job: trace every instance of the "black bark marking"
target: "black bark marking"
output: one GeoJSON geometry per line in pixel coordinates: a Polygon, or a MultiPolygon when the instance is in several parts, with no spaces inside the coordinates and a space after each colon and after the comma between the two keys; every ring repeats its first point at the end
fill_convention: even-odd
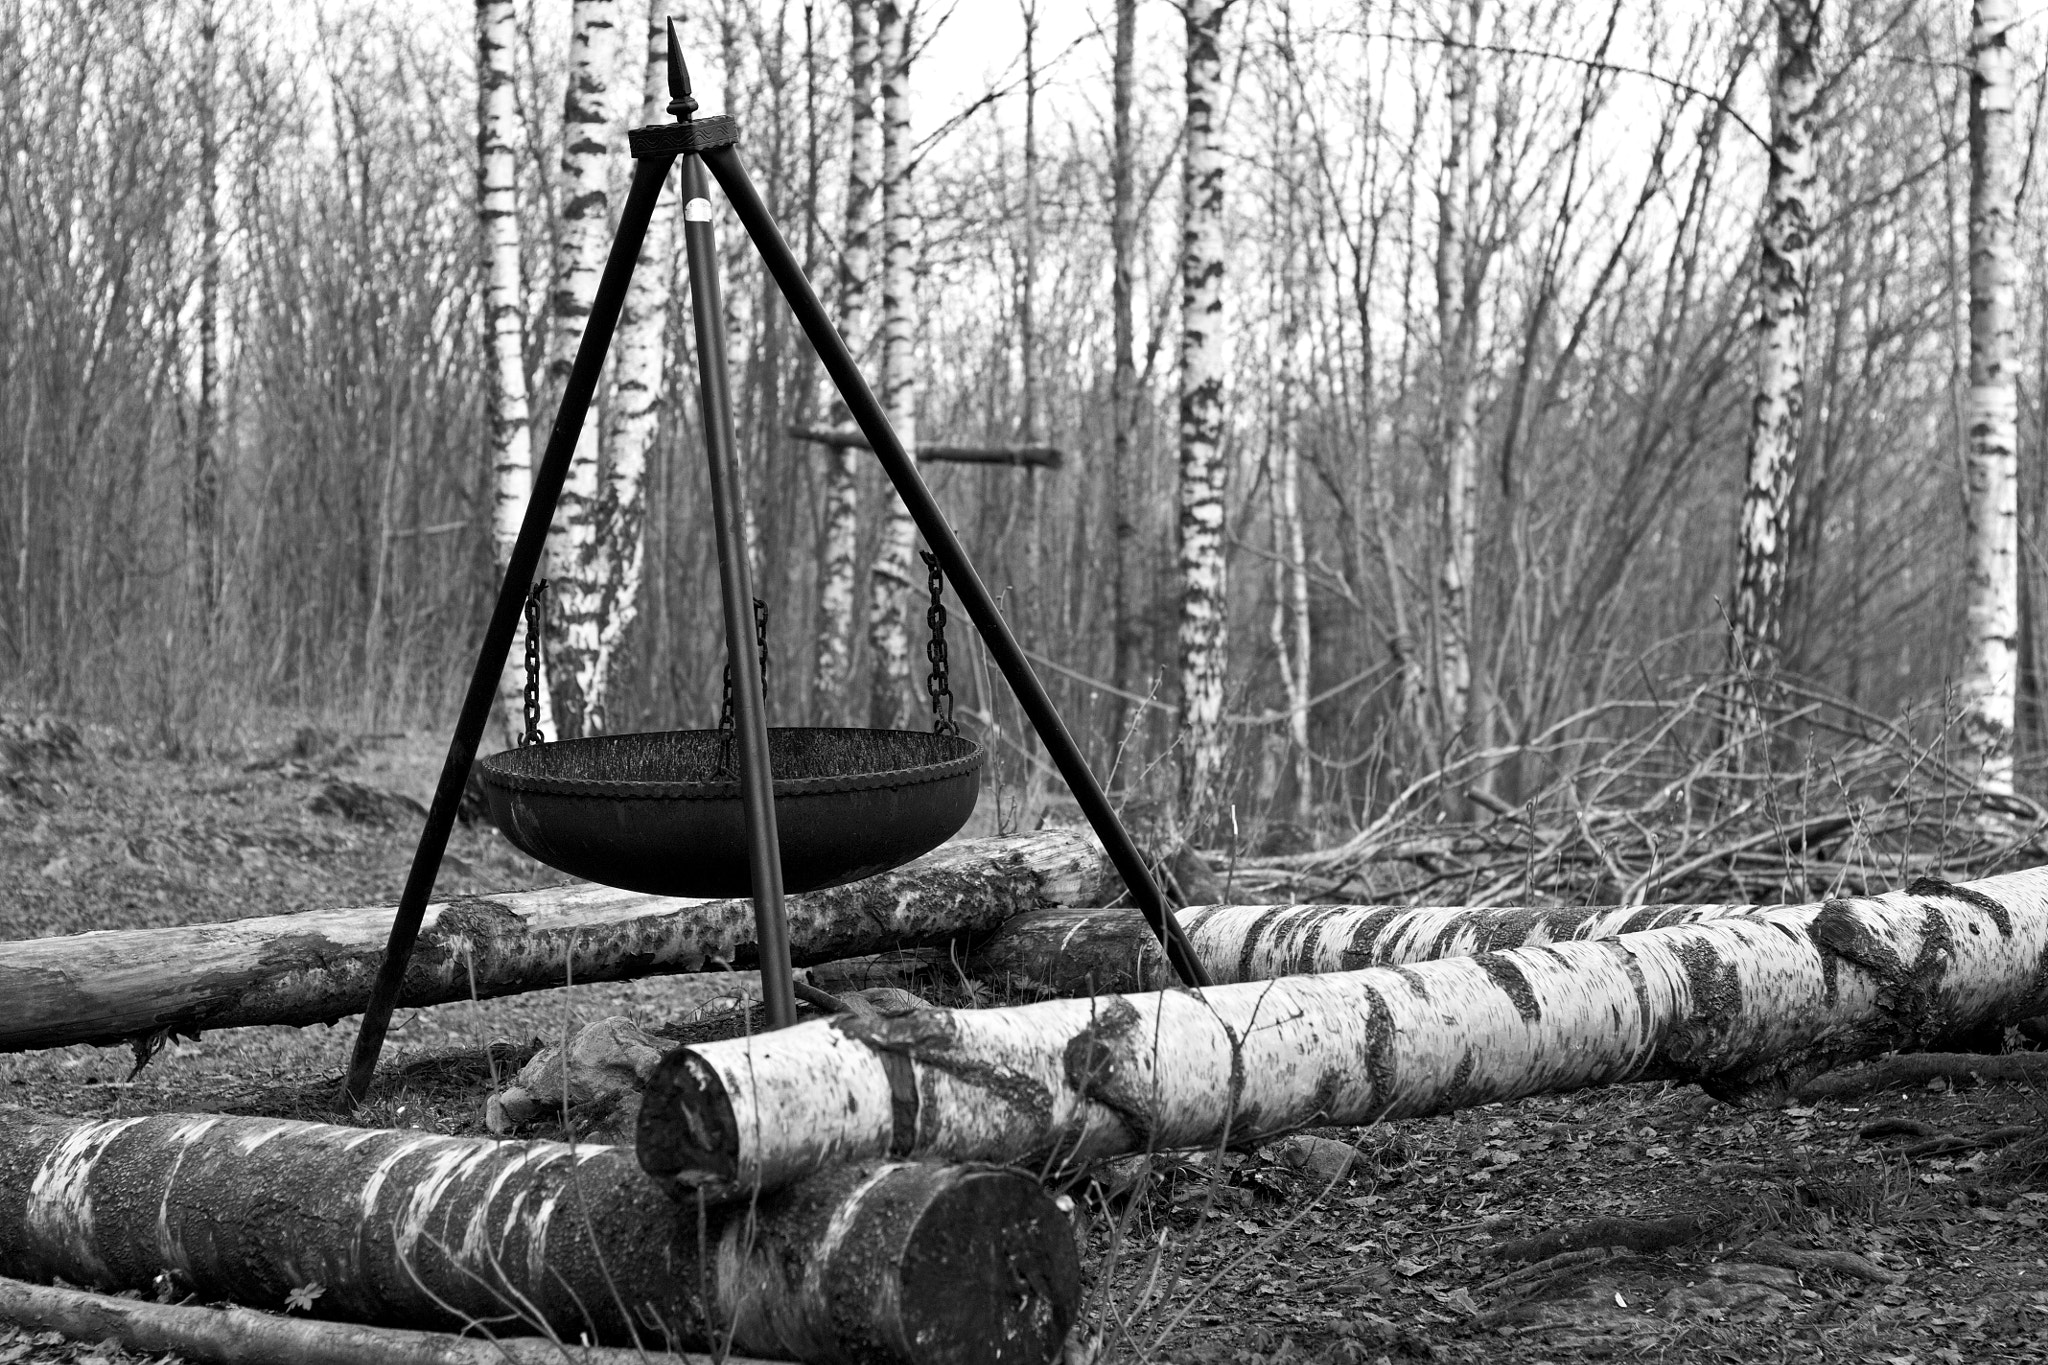
{"type": "Polygon", "coordinates": [[[1141,1016],[1126,997],[1116,996],[1108,998],[1088,1024],[1070,1039],[1062,1054],[1062,1072],[1066,1085],[1078,1095],[1109,1108],[1127,1124],[1141,1148],[1149,1144],[1152,1123],[1140,1097],[1131,1096],[1119,1065],[1122,1044],[1141,1028],[1141,1016]]]}
{"type": "Polygon", "coordinates": [[[1389,924],[1402,912],[1389,908],[1373,910],[1363,920],[1353,934],[1350,945],[1339,954],[1339,965],[1342,970],[1355,970],[1378,965],[1376,951],[1379,939],[1389,924]]]}
{"type": "Polygon", "coordinates": [[[1742,1015],[1743,997],[1740,976],[1713,944],[1695,938],[1677,947],[1675,954],[1687,976],[1690,1007],[1684,1020],[1674,1020],[1663,1034],[1652,1064],[1669,1066],[1675,1074],[1701,1079],[1724,1069],[1722,1054],[1731,1025],[1742,1015]]]}
{"type": "Polygon", "coordinates": [[[2001,938],[2011,938],[2014,932],[2010,911],[2003,903],[1981,892],[1968,887],[1956,885],[1937,877],[1923,875],[1910,883],[1904,890],[1907,895],[1919,897],[1942,898],[1960,901],[1983,911],[1992,921],[1999,931],[2001,938]]]}
{"type": "Polygon", "coordinates": [[[1446,1112],[1463,1106],[1465,1093],[1475,1066],[1475,1057],[1471,1047],[1466,1047],[1461,1052],[1460,1058],[1436,1105],[1442,1111],[1446,1112]]]}
{"type": "Polygon", "coordinates": [[[1431,998],[1426,978],[1410,966],[1398,965],[1390,969],[1403,980],[1417,997],[1427,1003],[1431,998]]]}
{"type": "Polygon", "coordinates": [[[1324,928],[1332,922],[1350,914],[1350,907],[1334,906],[1315,913],[1303,937],[1301,945],[1295,957],[1293,969],[1296,975],[1315,974],[1321,970],[1319,963],[1321,942],[1324,928]]]}
{"type": "Polygon", "coordinates": [[[892,1146],[896,1126],[910,1103],[916,1103],[916,1149],[929,1146],[938,1117],[934,1106],[925,1102],[923,1073],[926,1069],[956,1079],[985,1093],[992,1102],[1003,1104],[1038,1131],[1050,1125],[1053,1099],[1042,1084],[1013,1069],[957,1053],[958,1031],[951,1013],[943,1010],[918,1010],[892,1016],[860,1018],[835,1016],[827,1025],[882,1055],[886,1069],[891,1053],[909,1065],[917,1094],[908,1100],[899,1098],[897,1073],[889,1072],[892,1092],[892,1146]]]}
{"type": "MultiPolygon", "coordinates": [[[[1374,1099],[1372,1121],[1376,1121],[1392,1107],[1396,1097],[1395,1043],[1397,1031],[1392,1015],[1378,989],[1364,991],[1365,1043],[1358,1061],[1369,1079],[1374,1099]]],[[[2048,959],[2044,959],[2044,970],[2048,970],[2048,959]]]]}
{"type": "Polygon", "coordinates": [[[1513,960],[1500,953],[1488,951],[1473,960],[1489,977],[1497,988],[1513,1002],[1523,1023],[1537,1022],[1542,1016],[1542,1011],[1525,973],[1513,960]]]}
{"type": "Polygon", "coordinates": [[[1259,946],[1269,928],[1274,922],[1292,911],[1293,906],[1274,906],[1261,914],[1246,934],[1241,944],[1235,980],[1242,982],[1259,979],[1254,966],[1259,946]]]}
{"type": "Polygon", "coordinates": [[[1898,1047],[1928,1040],[1952,1029],[1955,1021],[1943,987],[1955,954],[1955,940],[1946,914],[1930,905],[1921,907],[1921,943],[1913,962],[1906,962],[1892,945],[1880,938],[1857,913],[1854,901],[1834,900],[1827,903],[1809,931],[1818,945],[1875,978],[1878,984],[1877,1003],[1889,1026],[1874,1030],[1872,1035],[1898,1047]]]}

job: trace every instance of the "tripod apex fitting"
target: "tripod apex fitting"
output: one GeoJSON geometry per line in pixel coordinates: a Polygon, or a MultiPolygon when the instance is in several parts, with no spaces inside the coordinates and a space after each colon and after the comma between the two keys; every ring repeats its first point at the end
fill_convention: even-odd
{"type": "Polygon", "coordinates": [[[666,20],[667,32],[667,77],[670,96],[666,111],[683,123],[689,121],[700,105],[692,96],[690,79],[682,53],[676,20],[671,16],[666,20]]]}

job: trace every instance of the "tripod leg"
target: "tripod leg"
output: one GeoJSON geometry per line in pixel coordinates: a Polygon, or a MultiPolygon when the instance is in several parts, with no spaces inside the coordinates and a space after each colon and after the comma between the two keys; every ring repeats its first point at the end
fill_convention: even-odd
{"type": "Polygon", "coordinates": [[[504,576],[399,903],[381,967],[366,1005],[339,1102],[346,1111],[355,1108],[367,1094],[462,796],[527,592],[538,566],[549,527],[623,302],[652,210],[661,193],[672,156],[654,156],[636,160],[633,181],[560,406],[504,576]]]}
{"type": "Polygon", "coordinates": [[[680,179],[703,420],[732,687],[734,729],[737,734],[759,959],[769,1028],[783,1028],[795,1022],[793,980],[783,902],[783,885],[759,662],[755,645],[753,591],[740,516],[743,489],[739,488],[727,370],[727,351],[706,177],[701,157],[687,153],[682,159],[680,179]]]}
{"type": "Polygon", "coordinates": [[[1185,985],[1209,985],[1207,975],[1161,894],[1147,864],[1112,807],[915,466],[796,260],[731,145],[704,150],[702,159],[715,176],[920,531],[956,585],[956,591],[1036,731],[1185,985]]]}

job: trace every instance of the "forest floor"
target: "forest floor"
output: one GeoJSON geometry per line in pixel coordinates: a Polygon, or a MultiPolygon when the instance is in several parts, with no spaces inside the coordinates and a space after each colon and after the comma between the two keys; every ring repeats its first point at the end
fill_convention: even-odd
{"type": "MultiPolygon", "coordinates": [[[[1974,1083],[1962,1072],[1948,1082],[1845,1099],[1738,1109],[1672,1084],[1623,1086],[1321,1136],[1354,1144],[1364,1156],[1342,1175],[1316,1174],[1303,1144],[1111,1165],[1076,1192],[1087,1215],[1089,1302],[1070,1360],[1227,1362],[1836,1360],[1903,1365],[2048,1359],[2048,1092],[1974,1083]]],[[[0,939],[199,921],[393,900],[410,858],[417,814],[374,793],[426,798],[440,759],[436,736],[348,738],[307,730],[231,755],[176,759],[136,755],[108,731],[0,766],[0,939]]],[[[127,1049],[70,1048],[0,1057],[0,1121],[25,1112],[101,1117],[163,1112],[254,1113],[325,1119],[354,1033],[350,1020],[333,1029],[248,1028],[169,1048],[136,1075],[127,1049]]],[[[376,1092],[351,1122],[481,1134],[485,1098],[536,1045],[616,1012],[653,1024],[688,1016],[746,979],[660,978],[437,1007],[398,1020],[376,1092]]],[[[483,827],[458,828],[441,882],[444,891],[491,892],[560,880],[483,827]]],[[[0,1365],[119,1361],[114,1348],[0,1326],[0,1365]]]]}

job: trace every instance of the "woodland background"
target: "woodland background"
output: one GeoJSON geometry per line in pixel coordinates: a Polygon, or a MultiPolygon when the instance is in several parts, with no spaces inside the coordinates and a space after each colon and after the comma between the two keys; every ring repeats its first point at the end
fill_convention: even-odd
{"type": "MultiPolygon", "coordinates": [[[[1612,723],[1614,704],[1660,697],[1724,663],[1756,363],[1758,215],[1765,179],[1777,18],[1768,4],[1239,0],[1221,12],[1225,502],[1228,762],[1200,799],[1298,829],[1344,826],[1457,755],[1612,723]],[[1445,406],[1469,364],[1478,457],[1471,708],[1461,719],[1432,682],[1444,638],[1445,406]],[[1466,58],[1474,78],[1467,156],[1448,171],[1447,90],[1466,58]]],[[[493,480],[477,156],[477,50],[389,5],[332,5],[297,19],[239,0],[0,0],[0,567],[0,696],[129,723],[173,749],[277,708],[343,718],[366,729],[445,724],[467,673],[494,585],[493,480]]],[[[1186,93],[1179,16],[1150,0],[1132,100],[1134,394],[1121,415],[1113,398],[1111,20],[1068,50],[1045,51],[915,145],[909,164],[917,430],[926,440],[1059,445],[1060,470],[932,466],[934,484],[1091,753],[1132,789],[1169,789],[1179,696],[1175,495],[1186,93]],[[1120,602],[1111,566],[1120,518],[1137,567],[1120,602]]],[[[1790,496],[1780,668],[1867,711],[1947,726],[1965,653],[1970,8],[1903,1],[1831,8],[1821,29],[1804,407],[1790,496]]],[[[775,720],[866,719],[813,684],[827,455],[786,432],[830,419],[822,378],[730,218],[721,219],[735,399],[771,628],[775,720]]],[[[737,113],[752,174],[832,303],[846,190],[849,6],[700,0],[678,16],[706,110],[737,113]]],[[[714,723],[722,662],[685,290],[674,288],[647,484],[645,578],[605,706],[615,730],[714,723]]],[[[2048,219],[2033,184],[2044,95],[2033,16],[2017,21],[2020,769],[2043,750],[2041,598],[2048,219]]],[[[517,6],[518,202],[536,446],[552,416],[543,378],[562,180],[570,5],[517,6]]],[[[618,190],[644,95],[643,9],[625,3],[609,138],[618,190]]],[[[1035,772],[1007,697],[964,637],[952,653],[969,729],[1000,720],[1015,772],[1035,772]]],[[[882,479],[863,470],[860,564],[878,553],[882,479]]],[[[1492,779],[1510,804],[1538,780],[1510,763],[1492,779]]],[[[913,36],[968,15],[924,5],[908,15],[913,36]]]]}

